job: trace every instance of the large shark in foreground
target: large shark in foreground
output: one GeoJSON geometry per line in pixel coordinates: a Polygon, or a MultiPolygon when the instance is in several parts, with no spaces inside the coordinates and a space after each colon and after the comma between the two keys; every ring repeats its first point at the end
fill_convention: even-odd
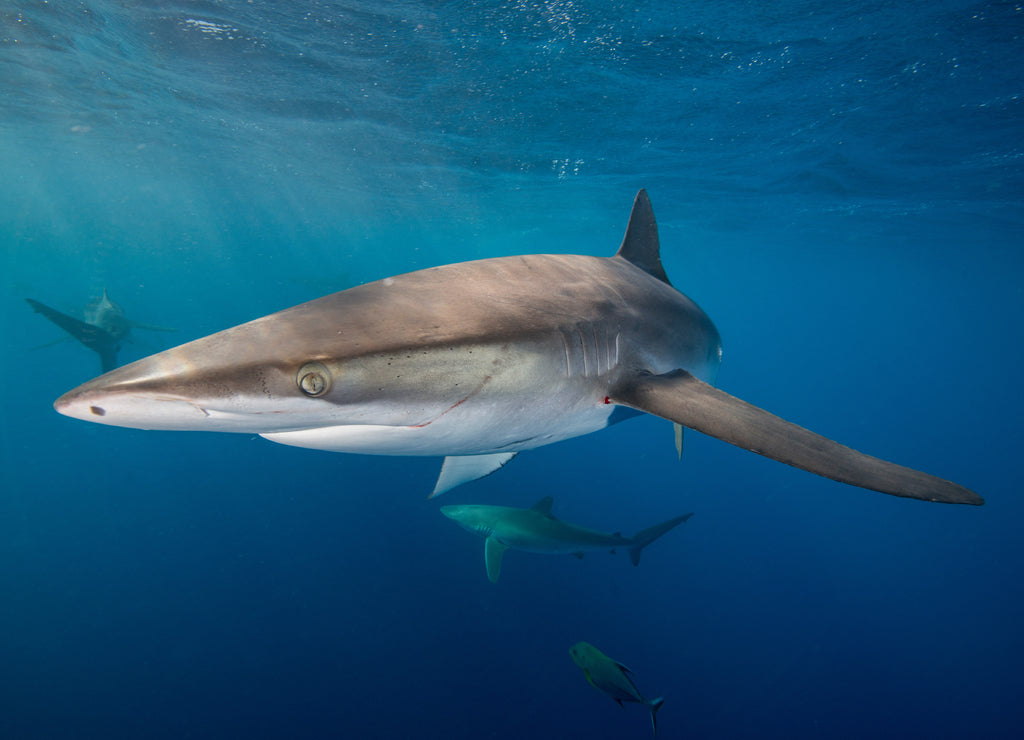
{"type": "Polygon", "coordinates": [[[757,453],[828,478],[898,496],[950,503],[983,504],[983,498],[956,483],[859,453],[712,387],[722,354],[718,331],[703,310],[672,286],[662,266],[656,222],[646,192],[638,192],[622,245],[613,258],[566,255],[524,255],[453,264],[396,276],[329,295],[148,357],[103,375],[65,394],[54,403],[59,413],[93,422],[144,429],[225,431],[259,434],[275,442],[317,449],[374,454],[447,456],[433,494],[493,472],[521,451],[593,432],[640,412],[656,415],[757,453]]]}
{"type": "Polygon", "coordinates": [[[676,517],[643,530],[630,539],[618,533],[608,534],[580,527],[555,518],[551,512],[553,497],[546,496],[529,509],[487,505],[453,505],[441,507],[441,513],[460,524],[463,528],[485,538],[485,567],[490,582],[496,583],[499,577],[504,553],[509,548],[543,554],[573,554],[581,557],[586,551],[628,549],[631,563],[638,566],[643,549],[669,531],[690,518],[692,513],[676,517]]]}

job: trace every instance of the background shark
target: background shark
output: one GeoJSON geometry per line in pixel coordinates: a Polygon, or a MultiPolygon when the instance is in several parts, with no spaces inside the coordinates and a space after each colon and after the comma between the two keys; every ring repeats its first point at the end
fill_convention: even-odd
{"type": "Polygon", "coordinates": [[[452,264],[384,279],[306,303],[146,358],[80,386],[54,402],[58,412],[87,421],[147,429],[227,431],[259,434],[275,442],[317,449],[375,454],[447,456],[434,495],[498,469],[519,452],[596,431],[641,412],[654,414],[744,448],[828,478],[898,496],[951,503],[983,504],[981,496],[955,483],[859,453],[713,388],[722,357],[718,330],[701,308],[671,285],[661,263],[657,226],[647,193],[638,192],[621,247],[613,258],[566,255],[526,255],[452,264]]]}
{"type": "Polygon", "coordinates": [[[63,313],[32,299],[25,299],[32,308],[66,331],[85,346],[94,351],[100,356],[102,372],[108,372],[116,367],[116,356],[122,344],[128,337],[132,328],[166,332],[173,332],[177,329],[146,324],[127,319],[121,306],[109,298],[105,287],[102,296],[89,302],[85,308],[83,321],[63,313]]]}
{"type": "Polygon", "coordinates": [[[460,524],[464,529],[485,538],[485,561],[488,578],[494,584],[499,578],[504,552],[510,548],[542,554],[574,554],[581,557],[585,551],[614,550],[620,547],[628,548],[631,562],[637,566],[644,548],[669,531],[690,518],[692,513],[680,516],[643,530],[630,539],[620,533],[608,534],[569,524],[554,517],[551,512],[553,497],[546,496],[529,509],[487,505],[453,505],[441,507],[441,513],[460,524]]]}

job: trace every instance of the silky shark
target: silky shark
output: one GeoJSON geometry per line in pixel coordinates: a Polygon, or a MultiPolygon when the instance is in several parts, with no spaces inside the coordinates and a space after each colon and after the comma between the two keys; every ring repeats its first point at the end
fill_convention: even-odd
{"type": "Polygon", "coordinates": [[[551,512],[553,497],[547,496],[528,509],[488,505],[450,505],[441,507],[441,513],[455,521],[466,530],[485,538],[485,564],[489,580],[495,584],[499,578],[504,552],[510,548],[542,554],[572,554],[580,556],[589,551],[627,548],[632,564],[638,566],[643,549],[669,531],[690,518],[692,513],[680,516],[643,530],[630,539],[620,533],[608,534],[580,527],[555,518],[551,512]]]}
{"type": "Polygon", "coordinates": [[[68,315],[32,299],[25,299],[33,309],[61,328],[88,348],[100,355],[102,372],[108,372],[116,367],[116,357],[123,341],[127,340],[132,328],[155,331],[172,332],[176,329],[140,323],[127,318],[121,306],[110,299],[104,287],[102,296],[87,303],[84,313],[84,321],[68,315]]]}
{"type": "Polygon", "coordinates": [[[622,245],[612,258],[541,254],[494,258],[430,268],[354,287],[173,348],[107,373],[63,395],[54,404],[59,413],[89,421],[141,429],[225,431],[258,434],[279,443],[317,449],[370,454],[447,456],[433,495],[495,471],[521,451],[593,432],[643,411],[821,476],[898,496],[950,503],[983,504],[983,498],[956,483],[859,453],[712,387],[721,359],[720,336],[712,321],[695,303],[672,286],[662,265],[655,217],[645,190],[637,194],[622,245]]]}

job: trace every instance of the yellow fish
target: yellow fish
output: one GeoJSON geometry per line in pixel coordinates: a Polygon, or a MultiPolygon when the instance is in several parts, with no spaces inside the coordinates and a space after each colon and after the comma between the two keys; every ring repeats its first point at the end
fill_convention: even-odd
{"type": "Polygon", "coordinates": [[[589,643],[581,641],[572,646],[570,654],[576,664],[580,668],[591,685],[607,694],[621,706],[626,702],[634,702],[644,705],[650,710],[652,725],[655,736],[657,735],[657,713],[664,703],[664,698],[646,699],[641,695],[630,677],[632,671],[622,664],[610,658],[589,643]]]}

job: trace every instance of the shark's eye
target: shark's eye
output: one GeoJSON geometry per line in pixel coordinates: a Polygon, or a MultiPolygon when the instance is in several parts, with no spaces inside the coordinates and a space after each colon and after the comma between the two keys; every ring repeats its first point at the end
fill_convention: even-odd
{"type": "Polygon", "coordinates": [[[310,397],[318,397],[327,393],[331,386],[331,376],[329,370],[319,362],[311,362],[301,367],[297,374],[296,381],[299,388],[304,394],[310,397]]]}

